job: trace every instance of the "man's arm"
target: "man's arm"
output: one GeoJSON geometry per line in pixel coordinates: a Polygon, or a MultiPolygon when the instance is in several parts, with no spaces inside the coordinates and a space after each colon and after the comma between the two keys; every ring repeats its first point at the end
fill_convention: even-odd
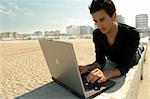
{"type": "Polygon", "coordinates": [[[112,69],[107,71],[103,73],[99,68],[95,68],[97,69],[92,70],[87,77],[87,81],[90,82],[94,83],[96,81],[99,83],[104,82],[108,79],[112,78],[113,77],[117,77],[121,75],[121,73],[119,69],[117,68],[112,69]]]}
{"type": "Polygon", "coordinates": [[[100,70],[101,66],[99,63],[95,62],[91,63],[93,64],[89,64],[85,66],[79,65],[79,69],[81,74],[83,74],[87,72],[89,72],[95,69],[95,68],[99,68],[100,70]]]}
{"type": "Polygon", "coordinates": [[[112,68],[114,69],[104,72],[104,77],[105,75],[106,79],[109,79],[113,77],[117,77],[121,75],[121,73],[119,69],[117,68],[112,68]]]}
{"type": "Polygon", "coordinates": [[[94,62],[91,64],[86,65],[89,66],[89,67],[88,71],[91,71],[95,69],[95,68],[99,68],[100,70],[101,66],[98,62],[94,62]]]}

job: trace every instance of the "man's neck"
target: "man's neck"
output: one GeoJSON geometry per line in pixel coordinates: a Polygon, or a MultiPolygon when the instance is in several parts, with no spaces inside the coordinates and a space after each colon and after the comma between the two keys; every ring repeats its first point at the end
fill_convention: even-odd
{"type": "Polygon", "coordinates": [[[111,30],[106,34],[107,38],[115,38],[118,32],[118,23],[116,22],[114,22],[111,30]]]}
{"type": "Polygon", "coordinates": [[[116,36],[118,32],[118,23],[116,22],[114,23],[113,24],[111,31],[106,34],[107,38],[107,40],[111,46],[114,44],[116,36]]]}

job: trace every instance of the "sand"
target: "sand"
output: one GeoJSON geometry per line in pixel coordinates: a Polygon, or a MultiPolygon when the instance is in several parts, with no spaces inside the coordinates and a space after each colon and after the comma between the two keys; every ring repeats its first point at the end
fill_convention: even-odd
{"type": "Polygon", "coordinates": [[[145,61],[143,65],[143,80],[141,80],[139,87],[138,95],[137,99],[150,99],[150,45],[149,47],[150,43],[149,41],[147,48],[147,49],[146,53],[145,58],[146,56],[145,61]]]}
{"type": "MultiPolygon", "coordinates": [[[[42,52],[38,41],[34,40],[28,41],[0,41],[0,71],[1,69],[0,74],[0,99],[2,98],[5,99],[12,99],[15,97],[26,93],[49,82],[50,82],[51,76],[50,72],[47,65],[42,52]]],[[[67,42],[73,43],[74,48],[78,63],[81,65],[85,65],[94,61],[95,59],[94,46],[92,40],[86,39],[82,40],[82,39],[78,40],[67,40],[67,42]]]]}
{"type": "MultiPolygon", "coordinates": [[[[0,99],[12,99],[17,96],[24,94],[47,83],[51,81],[51,75],[45,60],[38,41],[36,40],[31,40],[27,41],[0,41],[0,99]]],[[[91,39],[81,39],[79,40],[64,40],[73,44],[78,63],[78,64],[83,65],[85,65],[91,63],[95,60],[95,56],[94,47],[93,43],[91,39]]],[[[142,99],[146,99],[148,98],[144,98],[142,92],[148,93],[147,91],[150,91],[148,88],[145,91],[144,87],[148,86],[148,83],[144,84],[142,84],[150,80],[145,78],[141,83],[140,87],[141,91],[139,91],[139,97],[142,97],[142,99]]],[[[148,71],[149,70],[145,69],[144,76],[146,76],[148,71]]],[[[150,57],[147,53],[147,58],[150,57]]]]}

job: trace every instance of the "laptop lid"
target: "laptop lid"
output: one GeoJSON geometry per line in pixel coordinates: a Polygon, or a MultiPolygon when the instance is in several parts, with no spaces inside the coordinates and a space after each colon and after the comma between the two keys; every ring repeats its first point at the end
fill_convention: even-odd
{"type": "Polygon", "coordinates": [[[39,42],[40,44],[45,58],[48,66],[50,70],[51,74],[54,79],[55,80],[72,89],[75,91],[79,94],[84,96],[84,88],[80,74],[78,67],[77,62],[73,48],[72,44],[71,43],[56,41],[43,40],[39,40],[39,42]]]}

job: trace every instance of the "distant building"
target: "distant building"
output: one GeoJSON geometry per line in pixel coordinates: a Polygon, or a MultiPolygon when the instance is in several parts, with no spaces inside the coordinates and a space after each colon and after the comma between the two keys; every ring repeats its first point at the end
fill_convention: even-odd
{"type": "Polygon", "coordinates": [[[54,31],[46,31],[44,32],[44,36],[56,36],[61,35],[61,32],[58,30],[54,31]]]}
{"type": "Polygon", "coordinates": [[[61,35],[61,32],[58,30],[54,31],[51,31],[51,34],[55,36],[61,35]]]}
{"type": "Polygon", "coordinates": [[[83,35],[88,34],[92,34],[93,30],[94,29],[90,26],[79,26],[79,33],[77,34],[83,35]]]}
{"type": "Polygon", "coordinates": [[[5,39],[13,39],[20,38],[21,35],[19,33],[15,32],[2,32],[4,33],[0,33],[0,38],[5,39]]]}
{"type": "Polygon", "coordinates": [[[67,26],[66,29],[66,33],[69,35],[83,35],[92,34],[93,30],[94,29],[90,26],[83,26],[85,25],[81,26],[79,26],[69,25],[71,26],[67,26]]]}
{"type": "Polygon", "coordinates": [[[98,28],[95,22],[94,24],[94,29],[97,29],[98,28]]]}
{"type": "Polygon", "coordinates": [[[44,35],[42,31],[36,31],[35,33],[34,31],[34,36],[43,36],[44,35]]]}
{"type": "Polygon", "coordinates": [[[71,26],[67,26],[66,29],[66,33],[69,35],[78,35],[79,33],[79,27],[78,27],[74,25],[69,25],[71,26]]]}
{"type": "Polygon", "coordinates": [[[136,15],[136,21],[135,25],[136,23],[136,27],[140,32],[147,33],[149,31],[148,24],[148,14],[138,14],[140,15],[136,15]]]}
{"type": "Polygon", "coordinates": [[[125,24],[125,17],[124,17],[121,15],[117,15],[117,21],[118,23],[122,23],[125,24]]]}
{"type": "Polygon", "coordinates": [[[50,36],[51,34],[51,32],[49,31],[45,31],[44,34],[44,36],[50,36]]]}

